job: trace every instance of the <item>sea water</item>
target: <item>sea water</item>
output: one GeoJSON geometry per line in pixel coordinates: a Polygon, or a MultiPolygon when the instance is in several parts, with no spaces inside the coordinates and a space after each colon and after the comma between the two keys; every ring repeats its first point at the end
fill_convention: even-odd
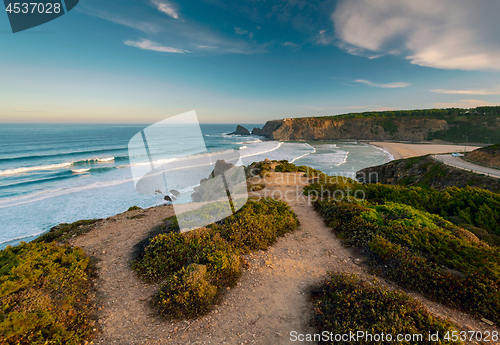
{"type": "MultiPolygon", "coordinates": [[[[149,207],[165,203],[162,195],[142,195],[135,190],[128,154],[128,143],[132,137],[149,125],[103,125],[1,124],[0,132],[0,248],[24,241],[30,241],[59,223],[68,223],[82,219],[105,218],[125,211],[131,206],[149,207]]],[[[366,143],[341,141],[327,142],[293,142],[267,141],[257,136],[228,135],[237,125],[202,124],[201,128],[207,152],[238,150],[241,158],[240,163],[247,165],[253,162],[266,159],[287,160],[297,165],[307,165],[331,175],[340,175],[353,177],[356,171],[365,167],[383,164],[393,159],[388,153],[366,143]]],[[[166,137],[162,139],[173,157],[182,152],[182,141],[166,137]]],[[[181,200],[189,201],[195,185],[194,181],[188,186],[168,186],[181,192],[181,200]]],[[[206,176],[212,166],[198,172],[200,179],[206,176]]],[[[251,128],[263,125],[248,125],[251,128]]]]}

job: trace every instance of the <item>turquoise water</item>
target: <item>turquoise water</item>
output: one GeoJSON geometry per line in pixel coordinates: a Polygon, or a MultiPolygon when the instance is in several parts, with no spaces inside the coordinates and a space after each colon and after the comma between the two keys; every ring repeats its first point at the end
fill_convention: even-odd
{"type": "MultiPolygon", "coordinates": [[[[23,125],[5,124],[0,129],[0,237],[0,248],[33,239],[60,223],[84,219],[108,217],[127,210],[132,205],[148,207],[164,203],[162,196],[150,196],[139,194],[135,189],[128,154],[127,146],[130,139],[148,125],[23,125]]],[[[236,125],[200,125],[207,151],[212,152],[238,149],[241,156],[241,163],[245,165],[265,159],[286,159],[298,165],[308,165],[332,175],[339,174],[352,177],[357,170],[365,167],[382,164],[393,158],[387,153],[367,144],[354,142],[289,142],[267,141],[255,136],[234,136],[226,134],[234,131],[236,125]]],[[[178,156],[184,145],[181,140],[171,140],[167,137],[162,139],[172,156],[178,156]]],[[[182,197],[188,201],[194,185],[186,186],[168,186],[183,193],[182,197]]],[[[200,178],[204,177],[211,168],[207,168],[198,172],[200,178]]],[[[249,129],[260,125],[249,125],[249,129]]]]}

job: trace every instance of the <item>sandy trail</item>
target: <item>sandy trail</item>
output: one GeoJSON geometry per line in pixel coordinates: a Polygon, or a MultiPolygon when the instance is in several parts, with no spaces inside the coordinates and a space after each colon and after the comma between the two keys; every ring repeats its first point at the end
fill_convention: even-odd
{"type": "MultiPolygon", "coordinates": [[[[193,321],[174,322],[158,317],[149,305],[149,300],[158,287],[142,283],[130,268],[133,246],[145,237],[152,228],[161,224],[163,219],[173,215],[173,209],[169,206],[126,212],[103,221],[91,232],[72,241],[74,245],[82,247],[87,253],[98,258],[99,277],[96,284],[101,305],[98,314],[102,331],[95,340],[96,344],[295,344],[290,339],[290,332],[305,333],[315,333],[308,325],[311,311],[307,293],[308,287],[322,280],[328,271],[339,271],[355,273],[364,277],[369,277],[363,259],[344,247],[309,204],[309,200],[302,195],[302,187],[308,182],[297,174],[283,174],[273,173],[264,180],[268,187],[254,194],[285,198],[302,223],[298,229],[282,238],[266,252],[258,252],[246,257],[250,266],[243,273],[238,285],[226,291],[221,303],[209,315],[193,321]]],[[[474,330],[488,329],[485,324],[478,322],[463,314],[420,298],[430,310],[441,316],[447,317],[466,328],[474,330]]]]}

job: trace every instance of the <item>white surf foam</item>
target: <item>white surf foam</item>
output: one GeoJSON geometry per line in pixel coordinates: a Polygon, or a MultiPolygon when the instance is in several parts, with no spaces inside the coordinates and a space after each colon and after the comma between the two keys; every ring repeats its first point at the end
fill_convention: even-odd
{"type": "Polygon", "coordinates": [[[370,146],[375,148],[380,151],[381,151],[388,156],[389,160],[390,161],[395,160],[394,156],[389,152],[385,149],[381,147],[375,145],[369,144],[366,146],[370,146]]]}
{"type": "Polygon", "coordinates": [[[311,154],[314,154],[316,152],[316,148],[315,148],[309,144],[308,143],[304,144],[308,146],[314,151],[306,153],[290,161],[290,163],[294,163],[295,161],[311,154]]]}
{"type": "Polygon", "coordinates": [[[14,175],[19,174],[37,171],[55,170],[58,169],[65,168],[73,165],[73,162],[70,162],[66,163],[48,165],[38,166],[29,167],[25,167],[13,169],[9,169],[0,171],[0,176],[14,175]]]}
{"type": "Polygon", "coordinates": [[[90,168],[86,168],[88,169],[79,169],[71,170],[71,172],[76,174],[89,172],[90,170],[90,168]]]}

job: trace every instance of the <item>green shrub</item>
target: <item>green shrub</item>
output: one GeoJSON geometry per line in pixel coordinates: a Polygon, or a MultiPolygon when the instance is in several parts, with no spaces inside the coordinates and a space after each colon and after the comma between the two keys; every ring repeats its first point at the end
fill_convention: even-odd
{"type": "Polygon", "coordinates": [[[8,247],[0,252],[0,262],[2,266],[0,273],[0,344],[79,344],[92,338],[93,328],[95,321],[91,317],[93,305],[91,290],[89,260],[80,248],[71,248],[64,246],[58,246],[55,242],[50,244],[44,243],[22,243],[16,247],[8,247]]]}
{"type": "Polygon", "coordinates": [[[306,173],[306,175],[311,177],[320,175],[321,171],[312,168],[307,166],[297,166],[295,165],[296,164],[290,163],[286,160],[282,160],[278,162],[281,163],[275,167],[275,171],[284,173],[289,172],[302,172],[306,173]]]}
{"type": "Polygon", "coordinates": [[[377,235],[369,244],[377,271],[386,278],[396,281],[403,287],[422,293],[443,304],[464,310],[480,318],[485,317],[496,322],[500,322],[500,285],[498,281],[485,276],[480,272],[472,272],[466,275],[449,270],[443,270],[441,266],[415,254],[402,246],[394,244],[377,235]]]}
{"type": "MultiPolygon", "coordinates": [[[[378,334],[391,335],[395,344],[397,334],[422,334],[422,340],[415,338],[407,342],[400,341],[399,344],[452,344],[461,342],[447,342],[442,340],[446,333],[455,331],[451,323],[432,316],[420,302],[399,291],[392,291],[376,282],[370,284],[359,279],[354,275],[334,273],[330,273],[329,278],[318,287],[313,289],[314,315],[311,323],[318,329],[319,333],[347,334],[359,332],[366,332],[371,335],[378,334]],[[428,338],[429,333],[440,332],[441,342],[431,342],[428,338]]],[[[326,341],[320,341],[319,344],[349,344],[353,342],[330,339],[326,341]]],[[[355,344],[373,344],[376,342],[368,338],[359,338],[355,344]]],[[[391,343],[390,341],[379,343],[391,343]]]]}
{"type": "Polygon", "coordinates": [[[223,287],[236,285],[241,273],[240,255],[251,250],[264,249],[276,241],[276,238],[296,228],[299,222],[287,204],[273,199],[264,199],[257,201],[250,201],[235,214],[216,224],[184,233],[174,232],[159,235],[152,239],[140,258],[132,265],[144,280],[152,282],[164,282],[155,300],[155,304],[163,314],[175,318],[192,318],[208,311],[223,287]]]}
{"type": "Polygon", "coordinates": [[[259,191],[265,188],[267,186],[263,184],[253,184],[248,186],[248,191],[252,192],[259,191]]]}
{"type": "Polygon", "coordinates": [[[271,161],[265,162],[267,161],[263,161],[259,162],[255,162],[248,166],[245,170],[245,171],[247,178],[249,178],[258,175],[262,178],[270,173],[271,169],[271,161]]]}
{"type": "Polygon", "coordinates": [[[399,283],[403,286],[420,292],[440,302],[466,311],[478,316],[500,321],[500,295],[498,291],[500,284],[500,248],[486,245],[462,229],[457,228],[439,216],[415,209],[407,205],[388,202],[383,205],[342,201],[321,200],[315,203],[316,210],[322,214],[328,223],[348,244],[361,248],[369,258],[375,270],[380,274],[399,283]]]}
{"type": "Polygon", "coordinates": [[[329,177],[323,174],[320,181],[304,188],[304,194],[318,195],[331,198],[335,192],[340,191],[351,197],[363,195],[359,191],[363,192],[367,200],[377,203],[395,202],[411,206],[419,210],[438,215],[457,224],[467,224],[487,230],[490,233],[500,237],[500,194],[477,188],[464,188],[450,187],[441,191],[416,187],[407,187],[396,185],[370,184],[361,184],[353,180],[337,176],[329,177]]]}
{"type": "MultiPolygon", "coordinates": [[[[232,254],[237,254],[236,250],[216,232],[205,227],[185,233],[173,232],[159,235],[152,240],[146,249],[144,255],[141,260],[135,263],[134,267],[146,281],[158,282],[164,279],[168,276],[180,270],[189,263],[208,264],[210,268],[214,267],[214,278],[218,281],[227,281],[232,282],[236,280],[239,273],[239,269],[235,270],[234,263],[223,269],[216,264],[216,259],[217,253],[225,253],[227,262],[233,262],[230,258],[232,254]]],[[[239,261],[237,261],[237,267],[239,267],[239,261]]]]}
{"type": "Polygon", "coordinates": [[[224,220],[223,224],[213,224],[209,226],[216,231],[233,246],[241,250],[245,253],[256,250],[266,250],[268,247],[276,242],[277,238],[295,229],[299,223],[295,214],[291,211],[290,206],[283,202],[270,198],[266,198],[258,201],[249,201],[240,211],[224,220]]]}
{"type": "Polygon", "coordinates": [[[217,294],[217,287],[211,284],[208,279],[208,275],[206,266],[193,263],[170,276],[161,287],[153,302],[160,310],[162,314],[177,319],[185,319],[194,318],[209,312],[213,304],[217,294]]]}
{"type": "Polygon", "coordinates": [[[134,205],[135,206],[131,206],[127,211],[139,210],[143,209],[141,207],[134,205]]]}

